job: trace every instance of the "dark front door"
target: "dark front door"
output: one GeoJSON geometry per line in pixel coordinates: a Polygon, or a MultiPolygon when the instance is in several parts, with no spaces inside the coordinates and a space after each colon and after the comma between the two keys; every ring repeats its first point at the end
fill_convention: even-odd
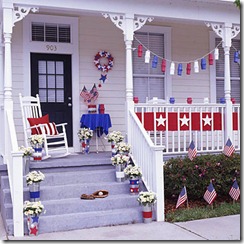
{"type": "Polygon", "coordinates": [[[68,141],[68,146],[73,146],[72,129],[72,91],[71,68],[71,55],[47,54],[31,53],[31,95],[36,97],[36,94],[39,94],[41,105],[43,115],[49,114],[50,122],[60,123],[67,122],[66,130],[68,141]]]}

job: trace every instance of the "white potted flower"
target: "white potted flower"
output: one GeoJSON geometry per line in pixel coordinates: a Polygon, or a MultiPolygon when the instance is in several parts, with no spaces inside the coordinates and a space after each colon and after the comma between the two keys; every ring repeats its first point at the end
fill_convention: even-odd
{"type": "Polygon", "coordinates": [[[31,157],[34,152],[34,149],[31,147],[26,147],[22,146],[18,149],[23,152],[23,164],[24,162],[23,169],[23,173],[24,175],[29,172],[30,157],[31,157]]]}
{"type": "Polygon", "coordinates": [[[152,207],[156,202],[157,201],[156,194],[154,192],[150,191],[143,191],[139,193],[137,200],[142,207],[142,214],[144,223],[148,223],[152,222],[152,215],[153,217],[152,207]]]}
{"type": "Polygon", "coordinates": [[[115,144],[123,141],[124,137],[120,131],[114,131],[110,133],[104,138],[108,140],[108,142],[114,143],[115,144]]]}
{"type": "Polygon", "coordinates": [[[29,233],[30,236],[35,235],[35,236],[38,235],[39,227],[39,215],[46,212],[43,205],[40,201],[34,202],[26,201],[24,202],[23,211],[24,215],[27,216],[27,226],[29,233]]]}
{"type": "Polygon", "coordinates": [[[44,143],[44,139],[42,135],[38,135],[37,134],[33,135],[29,138],[30,144],[33,148],[38,147],[42,147],[43,143],[44,143]]]}
{"type": "Polygon", "coordinates": [[[128,144],[124,142],[121,142],[117,144],[116,143],[115,147],[118,153],[119,152],[120,154],[124,154],[128,155],[130,153],[131,145],[128,144]]]}
{"type": "Polygon", "coordinates": [[[125,155],[119,154],[117,154],[112,157],[111,156],[112,166],[113,164],[116,168],[116,178],[117,182],[120,182],[125,180],[124,167],[125,169],[126,165],[128,162],[130,158],[131,157],[129,157],[125,155]]]}
{"type": "Polygon", "coordinates": [[[129,161],[130,157],[125,155],[119,154],[114,155],[112,158],[111,156],[112,165],[116,166],[117,165],[125,164],[129,161]]]}
{"type": "Polygon", "coordinates": [[[131,179],[135,178],[138,179],[142,177],[142,173],[140,167],[139,167],[136,165],[132,166],[134,165],[129,164],[124,170],[125,175],[126,175],[131,179]]]}
{"type": "Polygon", "coordinates": [[[30,171],[26,176],[26,183],[28,187],[29,185],[29,190],[30,200],[33,201],[39,201],[40,199],[40,182],[44,180],[45,179],[45,175],[42,172],[38,171],[30,171]]]}
{"type": "Polygon", "coordinates": [[[156,195],[154,192],[150,191],[141,191],[138,196],[137,201],[138,201],[140,205],[146,206],[147,205],[151,206],[155,204],[156,200],[157,200],[156,195]]]}
{"type": "Polygon", "coordinates": [[[93,130],[92,130],[89,128],[80,128],[77,134],[78,134],[78,136],[80,140],[82,149],[82,153],[89,153],[89,144],[91,137],[92,139],[93,134],[93,130]]]}

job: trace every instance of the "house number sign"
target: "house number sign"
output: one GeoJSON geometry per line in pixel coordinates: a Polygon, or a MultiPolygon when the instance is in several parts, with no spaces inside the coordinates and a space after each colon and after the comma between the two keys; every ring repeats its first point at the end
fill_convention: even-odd
{"type": "Polygon", "coordinates": [[[46,45],[46,50],[49,51],[57,51],[57,46],[55,45],[46,45]]]}

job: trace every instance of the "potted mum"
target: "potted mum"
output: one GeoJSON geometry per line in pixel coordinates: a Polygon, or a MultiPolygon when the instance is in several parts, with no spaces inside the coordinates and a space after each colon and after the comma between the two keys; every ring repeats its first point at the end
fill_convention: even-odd
{"type": "Polygon", "coordinates": [[[42,149],[44,141],[44,139],[42,135],[33,135],[29,138],[30,144],[34,150],[33,155],[33,157],[34,161],[38,161],[42,160],[42,149]]]}
{"type": "Polygon", "coordinates": [[[152,207],[155,203],[157,201],[156,194],[154,192],[150,191],[143,191],[139,193],[137,200],[142,207],[142,212],[144,223],[148,223],[152,222],[152,207]]]}
{"type": "Polygon", "coordinates": [[[26,183],[28,187],[29,185],[29,189],[30,199],[32,201],[39,201],[40,199],[40,182],[44,180],[45,179],[45,175],[40,171],[30,171],[26,176],[26,183]]]}
{"type": "Polygon", "coordinates": [[[104,138],[108,140],[107,141],[111,143],[112,156],[114,156],[116,153],[115,145],[118,143],[122,142],[124,138],[124,137],[120,131],[114,131],[110,133],[104,138]]]}
{"type": "Polygon", "coordinates": [[[23,152],[23,174],[26,175],[29,171],[30,162],[30,158],[34,152],[34,149],[31,147],[26,147],[22,146],[18,149],[23,152]]]}
{"type": "Polygon", "coordinates": [[[117,154],[112,157],[111,156],[112,166],[113,164],[116,168],[116,178],[117,182],[119,182],[124,181],[125,177],[124,169],[130,158],[131,157],[129,157],[125,155],[119,154],[117,154]]]}
{"type": "Polygon", "coordinates": [[[129,164],[124,170],[125,175],[129,178],[130,186],[130,192],[131,194],[138,193],[139,191],[139,181],[142,176],[141,168],[136,165],[129,164]]]}
{"type": "Polygon", "coordinates": [[[87,128],[83,127],[85,128],[80,128],[77,134],[78,134],[79,139],[81,143],[82,151],[82,153],[89,153],[89,147],[90,139],[92,138],[93,134],[93,130],[89,129],[91,128],[87,128]]]}
{"type": "Polygon", "coordinates": [[[38,235],[39,225],[39,215],[43,213],[45,213],[44,207],[40,201],[36,202],[25,201],[24,203],[23,210],[24,215],[27,216],[27,225],[30,237],[32,235],[38,235]]]}
{"type": "Polygon", "coordinates": [[[131,145],[128,144],[124,142],[121,142],[117,144],[116,143],[115,147],[117,151],[117,153],[124,154],[128,156],[129,152],[130,154],[131,145]]]}

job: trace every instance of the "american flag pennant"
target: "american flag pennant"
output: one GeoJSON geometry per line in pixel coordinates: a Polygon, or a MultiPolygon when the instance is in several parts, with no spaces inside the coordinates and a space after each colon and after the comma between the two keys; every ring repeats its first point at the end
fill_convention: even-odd
{"type": "Polygon", "coordinates": [[[233,153],[235,150],[235,149],[230,139],[228,139],[224,147],[223,153],[227,156],[230,157],[233,153]]]}
{"type": "Polygon", "coordinates": [[[238,184],[236,180],[234,180],[234,182],[229,192],[229,194],[232,198],[234,200],[238,200],[238,199],[240,195],[240,190],[238,184]]]}
{"type": "Polygon", "coordinates": [[[95,101],[98,97],[99,94],[95,84],[94,82],[94,85],[90,92],[90,94],[91,100],[95,101]]]}
{"type": "Polygon", "coordinates": [[[187,200],[187,194],[186,187],[184,186],[181,191],[178,198],[177,202],[176,207],[177,208],[187,200]]]}
{"type": "Polygon", "coordinates": [[[80,93],[80,95],[83,99],[84,97],[84,100],[85,102],[90,99],[90,94],[86,88],[85,85],[80,93]]]}
{"type": "Polygon", "coordinates": [[[217,195],[217,194],[213,186],[212,182],[210,182],[209,186],[208,186],[206,191],[203,197],[205,201],[206,201],[210,204],[212,204],[212,203],[216,197],[217,195]]]}
{"type": "Polygon", "coordinates": [[[192,140],[189,146],[188,151],[188,156],[191,161],[196,157],[197,153],[197,151],[194,144],[193,140],[192,140]]]}

